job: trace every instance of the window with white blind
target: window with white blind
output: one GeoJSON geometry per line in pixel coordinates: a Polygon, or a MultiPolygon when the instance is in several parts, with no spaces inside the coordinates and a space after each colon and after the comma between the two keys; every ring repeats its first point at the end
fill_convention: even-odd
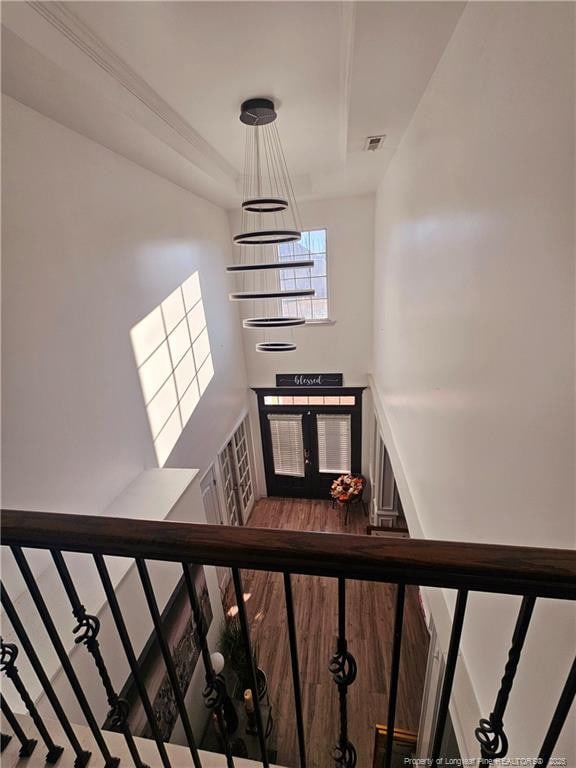
{"type": "Polygon", "coordinates": [[[317,426],[318,448],[318,465],[320,473],[351,473],[351,414],[320,414],[316,416],[317,426]]]}
{"type": "Polygon", "coordinates": [[[270,425],[274,471],[278,475],[301,477],[305,476],[303,439],[302,428],[302,414],[269,414],[268,418],[270,425]]]}

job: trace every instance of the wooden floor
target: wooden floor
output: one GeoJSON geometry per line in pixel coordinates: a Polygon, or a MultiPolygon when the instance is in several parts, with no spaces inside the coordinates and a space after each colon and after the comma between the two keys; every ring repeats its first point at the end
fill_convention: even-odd
{"type": "MultiPolygon", "coordinates": [[[[331,752],[337,738],[339,717],[337,690],[328,671],[329,660],[335,648],[337,620],[337,592],[335,579],[304,576],[292,576],[298,641],[308,762],[309,768],[333,768],[331,752]]],[[[349,649],[358,663],[358,675],[348,694],[349,734],[358,751],[358,768],[369,768],[372,764],[375,724],[386,722],[394,608],[395,586],[365,582],[347,582],[347,632],[349,649]]],[[[291,672],[282,577],[278,574],[243,571],[243,583],[252,635],[257,644],[259,666],[266,672],[275,718],[279,765],[299,766],[298,758],[291,672]]],[[[417,732],[428,648],[428,636],[415,587],[407,589],[396,726],[417,732]]],[[[295,499],[261,499],[256,505],[247,525],[258,527],[364,534],[367,521],[361,509],[353,509],[348,526],[344,526],[342,512],[326,502],[295,499]]],[[[234,612],[235,601],[229,588],[225,608],[234,612]]]]}

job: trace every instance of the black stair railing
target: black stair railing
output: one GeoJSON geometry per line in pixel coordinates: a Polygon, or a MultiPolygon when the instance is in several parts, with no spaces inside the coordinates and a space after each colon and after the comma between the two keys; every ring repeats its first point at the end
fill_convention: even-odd
{"type": "Polygon", "coordinates": [[[136,564],[158,641],[174,694],[179,716],[182,722],[193,764],[195,768],[201,768],[201,763],[181,688],[174,662],[165,634],[153,587],[145,561],[138,557],[136,564]]]}
{"type": "Polygon", "coordinates": [[[159,728],[146,687],[142,678],[141,671],[133,647],[112,583],[103,555],[95,554],[94,558],[97,569],[126,657],[147,718],[147,724],[151,731],[159,753],[163,768],[172,768],[159,728]]]}
{"type": "Polygon", "coordinates": [[[387,724],[387,738],[385,756],[385,768],[391,768],[394,729],[399,675],[404,608],[405,596],[405,584],[399,583],[397,587],[395,617],[393,635],[392,657],[391,670],[389,689],[389,702],[387,724]]]}
{"type": "Polygon", "coordinates": [[[63,751],[63,747],[55,744],[28,691],[26,686],[20,677],[16,663],[16,659],[18,655],[18,649],[16,645],[11,643],[6,643],[0,637],[0,669],[13,684],[29,714],[35,726],[48,749],[46,757],[46,762],[52,764],[56,763],[63,751]]]}
{"type": "Polygon", "coordinates": [[[354,745],[348,738],[348,714],[347,695],[349,686],[355,682],[357,671],[356,660],[349,651],[346,635],[346,580],[342,577],[338,578],[338,631],[336,651],[330,660],[329,669],[338,690],[340,719],[339,726],[340,731],[337,743],[333,749],[334,763],[340,768],[355,768],[357,761],[357,753],[354,745]]]}
{"type": "MultiPolygon", "coordinates": [[[[75,640],[89,651],[111,711],[109,721],[125,738],[134,768],[146,768],[128,724],[127,705],[115,689],[98,641],[99,619],[85,611],[63,552],[91,554],[163,768],[172,766],[105,561],[107,555],[129,557],[136,567],[188,745],[190,766],[201,768],[202,762],[172,653],[146,561],[174,562],[182,569],[204,668],[204,684],[201,692],[209,712],[216,718],[227,766],[233,768],[235,752],[225,718],[229,702],[224,679],[212,666],[207,627],[191,573],[191,564],[230,567],[244,647],[247,653],[261,764],[269,768],[268,729],[264,728],[249,620],[245,604],[241,568],[282,573],[300,768],[306,768],[307,746],[298,654],[299,642],[292,589],[292,574],[336,578],[338,603],[336,649],[329,666],[339,703],[338,734],[333,756],[336,768],[351,768],[370,759],[367,745],[351,743],[348,688],[356,682],[357,664],[348,647],[346,612],[346,583],[352,579],[396,584],[395,612],[391,651],[386,744],[383,768],[391,767],[400,676],[406,585],[424,585],[458,590],[429,764],[441,765],[442,746],[470,590],[523,596],[494,709],[476,728],[481,760],[486,766],[510,753],[503,722],[537,598],[576,600],[576,555],[573,551],[387,539],[372,537],[140,521],[42,513],[4,511],[3,516],[3,544],[10,547],[30,595],[107,768],[114,768],[120,762],[110,751],[22,548],[31,547],[50,551],[76,621],[75,640]]],[[[3,726],[1,748],[5,750],[15,736],[22,756],[30,755],[37,744],[37,733],[48,748],[47,762],[57,763],[63,748],[55,743],[15,663],[19,649],[24,653],[75,754],[75,768],[85,768],[92,754],[81,746],[27,630],[4,586],[0,589],[2,607],[19,645],[1,642],[0,665],[30,717],[36,733],[14,713],[3,695],[1,702],[2,716],[11,733],[3,726]]],[[[570,668],[539,752],[539,766],[548,766],[576,693],[576,660],[570,668]]]]}
{"type": "Polygon", "coordinates": [[[269,762],[265,731],[261,712],[259,691],[253,652],[245,604],[244,593],[241,576],[239,569],[233,567],[232,575],[238,610],[238,615],[249,667],[251,687],[254,702],[257,733],[260,746],[261,760],[263,767],[268,768],[269,762]]]}
{"type": "Polygon", "coordinates": [[[291,663],[291,668],[293,684],[294,700],[296,719],[300,768],[306,768],[306,752],[304,722],[302,703],[300,675],[298,655],[298,649],[291,577],[289,573],[283,573],[287,621],[291,663]]]}
{"type": "Polygon", "coordinates": [[[93,658],[97,670],[106,694],[107,702],[111,709],[108,716],[114,729],[123,733],[136,768],[149,768],[141,760],[137,747],[127,721],[129,710],[128,702],[120,698],[114,689],[110,676],[100,649],[98,638],[100,627],[99,619],[95,616],[88,614],[84,606],[81,602],[70,573],[61,552],[52,549],[52,556],[56,567],[71,605],[73,615],[78,623],[72,632],[76,635],[74,643],[84,645],[93,658]]]}
{"type": "Polygon", "coordinates": [[[182,566],[189,599],[199,638],[201,651],[205,672],[206,685],[202,693],[207,708],[216,715],[219,731],[223,742],[228,768],[234,768],[234,764],[225,712],[225,705],[229,701],[224,678],[215,673],[212,662],[207,640],[207,630],[205,617],[201,607],[189,564],[183,562],[182,566]]]}
{"type": "MultiPolygon", "coordinates": [[[[0,694],[0,709],[8,724],[12,729],[20,743],[19,756],[23,758],[28,757],[33,753],[38,741],[27,737],[18,719],[13,712],[2,694],[0,694]]],[[[4,735],[4,747],[6,746],[11,737],[8,735],[4,735]]]]}
{"type": "Polygon", "coordinates": [[[523,598],[516,623],[506,665],[494,708],[488,718],[481,719],[478,727],[475,732],[476,737],[480,744],[482,758],[485,764],[490,764],[493,760],[505,757],[508,751],[508,740],[505,733],[503,720],[508,701],[510,695],[534,608],[536,598],[532,596],[523,598]]]}
{"type": "Polygon", "coordinates": [[[438,764],[449,708],[449,703],[453,685],[467,602],[468,596],[467,590],[459,590],[457,597],[453,619],[441,693],[433,742],[431,760],[434,765],[438,764]]]}
{"type": "MultiPolygon", "coordinates": [[[[2,583],[0,589],[1,604],[12,627],[17,636],[21,646],[24,650],[35,674],[38,679],[47,698],[50,703],[59,722],[75,753],[74,768],[81,768],[86,766],[91,756],[91,752],[82,747],[74,731],[59,699],[49,679],[19,616],[10,597],[2,583]]],[[[13,726],[11,726],[18,738],[22,741],[13,726]]]]}

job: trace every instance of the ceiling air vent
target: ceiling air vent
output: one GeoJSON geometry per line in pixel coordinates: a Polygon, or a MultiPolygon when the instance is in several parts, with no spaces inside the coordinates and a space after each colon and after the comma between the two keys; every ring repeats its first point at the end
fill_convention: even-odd
{"type": "Polygon", "coordinates": [[[380,135],[376,136],[370,136],[366,138],[364,148],[365,151],[374,151],[379,150],[382,146],[385,139],[385,135],[380,135]]]}

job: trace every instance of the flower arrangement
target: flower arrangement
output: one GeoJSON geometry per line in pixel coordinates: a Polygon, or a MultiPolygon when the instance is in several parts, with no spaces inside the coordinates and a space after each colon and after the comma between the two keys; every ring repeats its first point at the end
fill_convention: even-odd
{"type": "Polygon", "coordinates": [[[348,502],[353,498],[361,495],[364,489],[365,481],[362,476],[355,476],[346,474],[333,481],[330,493],[332,498],[342,503],[348,502]]]}

